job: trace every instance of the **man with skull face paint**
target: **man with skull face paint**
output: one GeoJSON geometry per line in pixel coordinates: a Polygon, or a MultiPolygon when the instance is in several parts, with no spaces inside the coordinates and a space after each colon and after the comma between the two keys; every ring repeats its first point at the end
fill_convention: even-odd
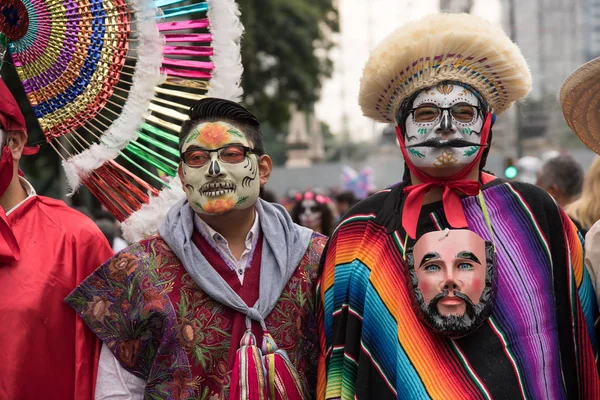
{"type": "Polygon", "coordinates": [[[426,399],[533,398],[537,399],[600,398],[600,385],[596,368],[593,325],[597,312],[589,294],[593,292],[588,274],[583,267],[579,237],[570,220],[545,192],[531,185],[504,181],[482,172],[491,143],[494,118],[530,92],[531,76],[521,52],[499,27],[468,14],[436,14],[402,26],[376,47],[364,68],[359,99],[364,114],[378,121],[394,123],[406,166],[403,181],[366,199],[349,211],[330,239],[323,254],[319,287],[320,345],[318,399],[426,399]],[[431,238],[429,232],[467,228],[470,234],[456,243],[474,245],[471,249],[449,246],[444,234],[437,232],[431,238]],[[477,259],[481,268],[485,257],[496,260],[487,267],[486,288],[478,298],[482,278],[473,275],[477,259]],[[496,255],[483,257],[494,247],[496,255]],[[482,254],[484,238],[488,252],[482,254]]]}
{"type": "Polygon", "coordinates": [[[91,275],[67,300],[105,343],[101,355],[96,398],[137,398],[148,397],[166,399],[193,398],[244,399],[301,399],[314,397],[318,341],[313,307],[318,266],[326,238],[312,230],[296,225],[283,207],[259,199],[260,188],[265,185],[271,172],[271,160],[264,152],[259,123],[251,113],[234,102],[206,97],[192,107],[180,133],[181,162],[178,173],[187,197],[171,208],[157,235],[125,249],[91,275]],[[103,323],[106,316],[111,316],[111,324],[103,323]],[[129,392],[133,397],[120,397],[129,392]]]}

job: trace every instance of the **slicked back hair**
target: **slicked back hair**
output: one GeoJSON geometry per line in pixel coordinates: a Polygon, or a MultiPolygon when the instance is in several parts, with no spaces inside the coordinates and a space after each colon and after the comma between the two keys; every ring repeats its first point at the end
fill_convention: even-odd
{"type": "Polygon", "coordinates": [[[188,114],[189,119],[183,122],[179,137],[179,150],[181,151],[185,139],[192,129],[194,127],[200,123],[222,121],[230,124],[234,126],[244,133],[247,139],[252,143],[254,151],[258,156],[265,154],[263,139],[263,135],[260,129],[260,124],[255,116],[249,111],[237,103],[231,101],[218,98],[205,98],[198,101],[189,109],[188,114]]]}

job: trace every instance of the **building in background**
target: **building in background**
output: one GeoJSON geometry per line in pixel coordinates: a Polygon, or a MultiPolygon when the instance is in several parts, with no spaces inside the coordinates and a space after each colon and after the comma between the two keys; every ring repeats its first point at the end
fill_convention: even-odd
{"type": "Polygon", "coordinates": [[[589,60],[595,58],[600,57],[600,0],[584,0],[584,8],[585,12],[583,12],[585,57],[589,60]]]}
{"type": "Polygon", "coordinates": [[[513,0],[501,0],[503,25],[520,47],[531,69],[533,78],[533,90],[525,102],[517,107],[513,122],[520,136],[517,141],[521,143],[522,150],[520,155],[542,151],[546,148],[560,148],[578,144],[564,121],[558,102],[559,91],[563,81],[573,70],[586,61],[600,48],[600,42],[589,39],[586,32],[600,29],[600,0],[531,0],[527,1],[513,0]],[[594,45],[597,49],[591,50],[594,45]]]}
{"type": "MultiPolygon", "coordinates": [[[[575,69],[583,63],[600,55],[600,0],[499,0],[502,12],[502,24],[504,28],[520,47],[531,69],[533,78],[533,90],[525,102],[514,107],[499,119],[494,129],[497,147],[502,147],[506,156],[515,157],[540,152],[548,148],[572,147],[580,145],[565,123],[558,103],[559,92],[564,79],[575,69]]],[[[471,12],[475,2],[471,0],[439,0],[440,10],[452,12],[471,12]]]]}
{"type": "Polygon", "coordinates": [[[325,158],[324,138],[321,125],[313,112],[309,113],[299,110],[294,103],[290,108],[290,119],[288,127],[288,133],[285,140],[288,147],[287,154],[287,159],[285,165],[288,168],[299,168],[311,166],[313,162],[322,162],[325,158]]]}
{"type": "Polygon", "coordinates": [[[470,13],[472,9],[474,4],[474,0],[440,0],[439,5],[440,11],[444,11],[452,13],[470,13]]]}

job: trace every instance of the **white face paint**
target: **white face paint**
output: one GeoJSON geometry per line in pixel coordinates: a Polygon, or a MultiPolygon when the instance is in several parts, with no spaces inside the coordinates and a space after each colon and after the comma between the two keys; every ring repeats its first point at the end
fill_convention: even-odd
{"type": "Polygon", "coordinates": [[[478,153],[482,127],[484,122],[484,115],[469,106],[479,106],[479,102],[476,96],[470,90],[458,85],[446,84],[441,84],[435,87],[425,89],[418,94],[414,100],[411,109],[420,108],[406,118],[405,142],[410,160],[418,169],[433,177],[446,177],[454,175],[471,163],[478,153]],[[473,146],[461,147],[446,146],[440,147],[411,147],[436,138],[443,141],[461,139],[466,145],[472,142],[473,146]],[[440,108],[448,108],[456,106],[453,114],[448,110],[442,111],[439,115],[429,112],[428,106],[436,106],[440,108]]]}
{"type": "MultiPolygon", "coordinates": [[[[239,163],[232,163],[221,160],[216,152],[211,152],[209,161],[204,165],[199,167],[192,167],[184,162],[182,164],[183,175],[182,180],[189,203],[196,213],[210,215],[220,215],[235,209],[244,209],[253,206],[258,199],[260,188],[260,181],[257,155],[248,153],[239,163]]],[[[239,145],[254,148],[242,131],[225,122],[211,122],[200,124],[192,129],[186,138],[181,153],[195,149],[214,150],[230,145],[239,145]]]]}
{"type": "Polygon", "coordinates": [[[299,215],[300,225],[307,227],[314,230],[321,226],[322,218],[322,213],[320,210],[319,204],[313,199],[306,199],[302,201],[301,206],[302,211],[299,215]]]}

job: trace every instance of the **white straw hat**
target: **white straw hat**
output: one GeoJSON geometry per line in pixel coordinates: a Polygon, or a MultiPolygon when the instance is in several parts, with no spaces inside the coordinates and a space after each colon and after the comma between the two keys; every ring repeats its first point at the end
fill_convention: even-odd
{"type": "Polygon", "coordinates": [[[457,81],[468,85],[478,91],[495,113],[499,114],[506,110],[516,101],[526,96],[531,89],[531,74],[519,47],[511,41],[502,28],[483,19],[469,14],[451,14],[441,13],[428,16],[401,26],[380,43],[371,54],[363,72],[359,97],[359,103],[365,115],[381,122],[394,122],[402,101],[419,91],[446,81],[457,81]]]}

